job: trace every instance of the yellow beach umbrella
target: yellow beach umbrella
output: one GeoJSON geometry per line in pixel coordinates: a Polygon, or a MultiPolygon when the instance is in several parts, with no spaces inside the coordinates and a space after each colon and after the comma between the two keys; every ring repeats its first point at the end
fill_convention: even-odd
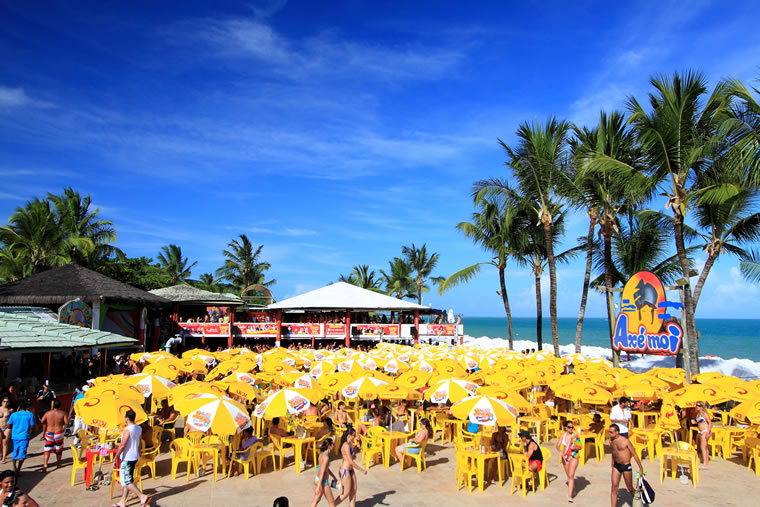
{"type": "Polygon", "coordinates": [[[146,366],[142,371],[143,374],[149,374],[161,377],[171,381],[175,381],[179,375],[180,372],[178,368],[175,364],[171,364],[171,361],[160,361],[146,366]]]}
{"type": "Polygon", "coordinates": [[[231,359],[232,355],[226,352],[220,351],[216,352],[212,352],[211,355],[213,355],[218,361],[223,362],[231,359]]]}
{"type": "Polygon", "coordinates": [[[710,372],[704,372],[693,376],[692,379],[693,382],[697,382],[701,384],[711,383],[710,382],[716,379],[724,377],[723,373],[716,371],[712,371],[710,372]]]}
{"type": "Polygon", "coordinates": [[[383,371],[393,374],[403,373],[410,370],[410,366],[404,362],[398,359],[394,358],[386,362],[383,367],[383,371]]]}
{"type": "Polygon", "coordinates": [[[77,404],[79,415],[87,426],[108,430],[114,430],[125,425],[125,415],[128,410],[133,410],[136,415],[135,423],[140,424],[147,420],[147,415],[143,409],[140,401],[136,401],[128,398],[118,398],[114,396],[105,395],[85,398],[83,402],[77,404]]]}
{"type": "Polygon", "coordinates": [[[251,420],[245,407],[241,404],[229,397],[206,394],[198,394],[184,402],[178,409],[181,415],[185,416],[189,429],[202,432],[211,432],[218,435],[235,435],[251,425],[251,420]]]}
{"type": "Polygon", "coordinates": [[[211,357],[213,357],[210,352],[207,351],[203,349],[198,348],[194,348],[186,351],[181,354],[181,358],[186,359],[191,359],[196,355],[200,354],[207,355],[211,357]]]}
{"type": "Polygon", "coordinates": [[[290,371],[281,373],[281,382],[285,385],[293,387],[313,389],[314,388],[319,388],[319,384],[312,376],[307,373],[296,371],[290,371]]]}
{"type": "Polygon", "coordinates": [[[382,400],[418,400],[422,398],[421,394],[417,391],[393,384],[384,384],[377,387],[376,393],[376,397],[382,400]]]}
{"type": "Polygon", "coordinates": [[[180,405],[187,399],[197,394],[223,395],[226,391],[226,385],[223,383],[211,383],[203,381],[192,381],[179,385],[169,391],[168,399],[168,403],[176,408],[180,405]]]}
{"type": "Polygon", "coordinates": [[[336,372],[328,375],[323,375],[317,380],[320,387],[323,389],[334,393],[340,390],[345,385],[356,379],[352,374],[336,372]]]}
{"type": "Polygon", "coordinates": [[[337,364],[338,371],[346,373],[350,373],[355,375],[359,375],[363,374],[366,370],[358,361],[354,360],[346,360],[337,364]]]}
{"type": "Polygon", "coordinates": [[[681,423],[679,414],[673,402],[669,400],[663,400],[658,421],[656,425],[659,429],[670,431],[678,431],[681,427],[681,423]]]}
{"type": "Polygon", "coordinates": [[[554,381],[559,378],[559,375],[542,370],[534,370],[529,372],[527,376],[533,386],[543,386],[548,385],[554,381]]]}
{"type": "Polygon", "coordinates": [[[412,363],[411,366],[412,370],[425,372],[427,373],[431,373],[435,371],[435,367],[431,361],[426,359],[421,359],[412,363]]]}
{"type": "Polygon", "coordinates": [[[372,370],[370,371],[365,371],[360,375],[370,377],[381,380],[387,383],[391,383],[395,380],[391,376],[379,371],[372,370]]]}
{"type": "Polygon", "coordinates": [[[175,359],[170,362],[175,365],[176,365],[180,372],[190,374],[206,374],[207,370],[206,363],[199,359],[175,359]]]}
{"type": "Polygon", "coordinates": [[[396,384],[409,389],[419,389],[425,386],[427,382],[432,375],[432,372],[428,372],[416,370],[412,370],[402,374],[395,380],[396,384]]]}
{"type": "Polygon", "coordinates": [[[337,369],[336,365],[332,362],[323,360],[313,362],[310,368],[309,374],[316,379],[320,379],[323,375],[327,375],[335,372],[337,369]]]}
{"type": "Polygon", "coordinates": [[[165,378],[155,375],[142,373],[125,377],[119,382],[134,387],[143,394],[144,397],[153,396],[155,400],[167,397],[170,390],[177,386],[173,382],[165,378]]]}
{"type": "Polygon", "coordinates": [[[235,382],[227,382],[223,383],[227,386],[227,392],[231,395],[238,396],[247,400],[248,401],[254,401],[257,395],[257,391],[254,386],[246,382],[237,381],[235,382]]]}
{"type": "Polygon", "coordinates": [[[144,398],[141,392],[134,388],[126,385],[113,383],[113,384],[104,383],[90,388],[84,394],[85,398],[105,397],[112,396],[121,399],[129,399],[141,404],[143,403],[144,398]]]}
{"type": "Polygon", "coordinates": [[[717,386],[710,384],[691,384],[672,392],[668,395],[674,404],[684,408],[696,406],[696,403],[701,401],[711,405],[719,404],[729,400],[728,395],[717,386]]]}
{"type": "Polygon", "coordinates": [[[579,381],[563,385],[554,390],[556,397],[569,400],[573,402],[577,402],[595,405],[602,405],[607,404],[611,401],[612,397],[611,393],[605,389],[589,382],[579,381]]]}
{"type": "Polygon", "coordinates": [[[352,381],[341,388],[340,391],[345,399],[355,399],[359,397],[363,399],[371,399],[377,397],[378,388],[379,386],[389,384],[382,380],[367,376],[362,376],[357,379],[352,381]]]}
{"type": "Polygon", "coordinates": [[[442,404],[450,401],[455,402],[467,397],[474,395],[479,386],[467,380],[459,378],[453,378],[440,381],[431,386],[425,393],[424,398],[434,404],[442,404]]]}
{"type": "Polygon", "coordinates": [[[103,384],[107,384],[109,383],[116,384],[120,382],[126,376],[123,374],[114,374],[100,377],[93,379],[93,383],[95,386],[103,384]]]}
{"type": "Polygon", "coordinates": [[[235,371],[226,377],[222,379],[222,382],[245,382],[249,384],[254,384],[255,380],[254,375],[245,372],[235,371]]]}
{"type": "Polygon", "coordinates": [[[523,396],[511,389],[499,387],[500,386],[485,386],[477,389],[476,394],[498,399],[516,408],[519,412],[526,413],[531,412],[533,407],[523,396]]]}
{"type": "Polygon", "coordinates": [[[734,407],[729,413],[731,417],[739,421],[745,421],[751,424],[760,424],[760,395],[752,400],[746,401],[734,407]]]}
{"type": "Polygon", "coordinates": [[[318,402],[320,395],[319,391],[310,389],[283,389],[271,395],[261,403],[256,406],[253,415],[258,418],[262,418],[266,420],[270,420],[277,417],[285,417],[303,412],[308,409],[311,405],[318,402]]]}
{"type": "Polygon", "coordinates": [[[485,380],[487,384],[504,387],[508,387],[514,390],[521,390],[531,387],[531,382],[527,377],[522,374],[503,372],[499,372],[495,374],[486,376],[485,380]]]}
{"type": "Polygon", "coordinates": [[[465,369],[454,361],[449,359],[442,360],[438,360],[435,364],[436,371],[441,375],[445,375],[451,377],[463,377],[466,373],[465,369]]]}
{"type": "Polygon", "coordinates": [[[477,395],[462,399],[451,406],[451,414],[458,419],[467,420],[475,424],[486,426],[493,426],[497,424],[512,424],[518,416],[518,410],[504,401],[496,398],[481,395],[477,395]]]}
{"type": "Polygon", "coordinates": [[[217,362],[216,358],[205,351],[201,351],[203,352],[198,352],[194,354],[188,358],[184,358],[187,359],[201,361],[208,367],[212,365],[217,362]]]}

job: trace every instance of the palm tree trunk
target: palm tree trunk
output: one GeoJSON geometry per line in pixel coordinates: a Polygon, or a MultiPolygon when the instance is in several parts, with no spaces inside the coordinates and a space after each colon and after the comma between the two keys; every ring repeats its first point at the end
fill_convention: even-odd
{"type": "Polygon", "coordinates": [[[575,353],[581,353],[582,335],[583,323],[585,315],[585,310],[586,306],[592,266],[592,259],[594,232],[596,221],[593,217],[590,220],[589,230],[587,237],[587,255],[581,301],[578,319],[576,327],[575,346],[575,353]]]}
{"type": "Polygon", "coordinates": [[[690,269],[689,263],[684,242],[683,229],[683,217],[680,213],[678,206],[674,204],[674,233],[677,252],[685,281],[683,286],[684,302],[684,306],[686,321],[686,327],[685,331],[688,338],[690,366],[691,374],[695,375],[699,373],[699,350],[697,340],[697,333],[695,319],[695,303],[692,294],[689,275],[690,269]]]}
{"type": "Polygon", "coordinates": [[[552,340],[554,351],[556,357],[560,357],[559,348],[557,318],[557,285],[555,263],[552,240],[553,225],[550,221],[544,224],[547,258],[549,267],[550,285],[550,317],[552,340]]]}
{"type": "Polygon", "coordinates": [[[422,281],[418,279],[416,282],[417,287],[418,289],[417,293],[418,299],[418,304],[421,305],[422,303],[422,281]]]}
{"type": "Polygon", "coordinates": [[[506,285],[505,280],[505,267],[499,266],[498,268],[502,299],[507,318],[508,324],[508,337],[510,351],[513,347],[513,327],[511,311],[508,298],[506,285]]]}
{"type": "MultiPolygon", "coordinates": [[[[612,257],[611,231],[607,228],[603,231],[604,245],[604,273],[605,285],[608,290],[612,288],[614,284],[612,277],[613,262],[612,257]]],[[[608,323],[610,339],[611,341],[614,333],[614,327],[615,313],[610,304],[611,299],[606,297],[607,305],[608,323]]]]}
{"type": "MultiPolygon", "coordinates": [[[[538,350],[541,350],[543,341],[542,338],[542,306],[541,283],[541,272],[534,268],[536,291],[537,317],[536,329],[537,337],[537,346],[538,350]]],[[[540,269],[540,259],[536,259],[537,265],[540,269]]]]}
{"type": "Polygon", "coordinates": [[[708,275],[714,263],[717,259],[717,254],[710,253],[701,272],[697,282],[695,286],[693,297],[694,305],[694,310],[696,310],[704,284],[708,275]]]}

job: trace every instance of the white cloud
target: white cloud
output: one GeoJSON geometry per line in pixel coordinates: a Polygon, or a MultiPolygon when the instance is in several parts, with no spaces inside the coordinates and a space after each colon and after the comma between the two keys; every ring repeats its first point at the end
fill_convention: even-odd
{"type": "Polygon", "coordinates": [[[0,85],[0,108],[11,108],[23,106],[31,104],[32,102],[31,98],[26,94],[23,88],[11,88],[0,85]]]}

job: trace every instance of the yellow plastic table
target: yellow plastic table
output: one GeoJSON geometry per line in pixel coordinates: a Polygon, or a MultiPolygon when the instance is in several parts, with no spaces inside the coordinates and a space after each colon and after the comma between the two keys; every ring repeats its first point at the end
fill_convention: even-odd
{"type": "Polygon", "coordinates": [[[203,455],[206,454],[212,455],[213,459],[213,466],[214,482],[217,482],[217,471],[222,453],[224,446],[223,444],[198,444],[191,447],[192,454],[197,458],[198,467],[200,465],[200,461],[203,455]]]}
{"type": "Polygon", "coordinates": [[[678,461],[689,461],[692,475],[692,483],[694,488],[696,488],[696,483],[699,482],[699,467],[697,451],[693,448],[687,450],[683,450],[672,447],[663,447],[660,457],[660,483],[663,484],[664,475],[667,470],[667,462],[671,460],[671,475],[672,479],[676,479],[676,472],[678,461]]]}
{"type": "Polygon", "coordinates": [[[477,469],[478,489],[481,493],[484,489],[485,465],[488,459],[489,460],[495,459],[498,471],[499,483],[500,487],[502,487],[502,477],[501,456],[499,452],[481,452],[478,450],[472,450],[470,451],[466,451],[467,458],[473,459],[476,463],[477,469]]]}
{"type": "Polygon", "coordinates": [[[656,445],[657,439],[660,438],[661,431],[656,429],[651,429],[631,428],[631,435],[640,435],[644,437],[646,441],[646,446],[648,454],[649,462],[654,461],[656,445]]]}
{"type": "Polygon", "coordinates": [[[456,429],[457,426],[462,424],[462,420],[451,418],[447,418],[439,421],[444,423],[445,431],[442,437],[442,442],[444,437],[449,437],[446,439],[450,442],[454,440],[456,429]]]}
{"type": "Polygon", "coordinates": [[[285,437],[281,439],[281,444],[289,444],[293,445],[296,465],[296,473],[301,473],[302,453],[303,446],[310,443],[312,448],[313,458],[313,462],[315,466],[317,461],[316,454],[315,441],[314,437],[301,438],[291,437],[285,437]]]}
{"type": "Polygon", "coordinates": [[[391,446],[392,442],[397,441],[406,440],[409,436],[409,434],[402,432],[395,431],[397,432],[386,432],[379,435],[382,440],[384,445],[383,460],[384,467],[387,468],[390,466],[391,446]]]}

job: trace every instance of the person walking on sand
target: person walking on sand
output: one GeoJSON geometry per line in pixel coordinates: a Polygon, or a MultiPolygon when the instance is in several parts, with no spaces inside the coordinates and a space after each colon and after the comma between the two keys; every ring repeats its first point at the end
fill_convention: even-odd
{"type": "Polygon", "coordinates": [[[329,468],[330,456],[334,448],[334,444],[332,438],[326,438],[321,444],[317,467],[317,474],[315,480],[315,496],[309,507],[316,507],[324,496],[330,507],[334,507],[336,505],[331,486],[331,481],[328,475],[336,482],[337,478],[329,468]]]}
{"type": "Polygon", "coordinates": [[[632,418],[630,410],[630,400],[626,397],[621,397],[618,404],[612,407],[610,414],[610,422],[617,425],[621,436],[628,438],[629,431],[628,427],[632,418]]]}
{"type": "Polygon", "coordinates": [[[4,396],[0,402],[0,446],[2,457],[2,464],[7,463],[7,454],[11,439],[11,431],[8,427],[8,421],[13,411],[10,405],[10,399],[8,396],[4,396]]]}
{"type": "Polygon", "coordinates": [[[336,505],[348,498],[350,507],[356,507],[356,499],[358,487],[357,479],[355,473],[356,469],[360,470],[363,474],[367,475],[367,470],[358,465],[353,459],[354,449],[353,444],[356,438],[356,430],[350,424],[344,432],[342,436],[340,449],[343,460],[341,464],[339,476],[342,484],[343,492],[336,501],[336,505]]]}
{"type": "Polygon", "coordinates": [[[565,432],[557,440],[556,448],[560,453],[562,460],[561,462],[568,480],[568,502],[572,503],[574,494],[574,477],[579,461],[578,454],[582,447],[580,437],[574,430],[574,422],[570,420],[566,420],[563,425],[565,432]]]}
{"type": "Polygon", "coordinates": [[[639,469],[639,475],[643,475],[642,472],[643,468],[640,460],[634,449],[632,444],[628,438],[623,438],[618,425],[613,423],[609,429],[610,445],[612,453],[611,488],[611,506],[616,507],[621,476],[623,477],[627,488],[633,497],[635,493],[632,481],[632,473],[631,458],[634,457],[639,469]]]}
{"type": "MultiPolygon", "coordinates": [[[[121,441],[116,452],[116,457],[121,459],[119,471],[120,481],[123,489],[120,502],[111,507],[126,507],[126,500],[130,491],[137,496],[141,503],[141,507],[145,507],[150,503],[151,497],[140,492],[133,482],[133,474],[135,466],[140,456],[141,427],[135,424],[136,415],[133,410],[127,410],[125,414],[125,421],[126,427],[123,431],[121,441]]],[[[117,461],[114,459],[114,467],[117,461]]]]}
{"type": "Polygon", "coordinates": [[[11,415],[8,421],[8,426],[11,430],[11,437],[13,441],[13,451],[12,458],[14,462],[14,469],[19,476],[25,459],[26,459],[30,436],[32,431],[35,426],[35,419],[33,414],[28,411],[28,401],[24,399],[19,402],[18,410],[11,415]]]}
{"type": "Polygon", "coordinates": [[[44,459],[43,472],[47,472],[50,453],[55,452],[57,460],[57,468],[60,468],[64,441],[64,427],[68,422],[68,418],[65,412],[60,409],[61,403],[59,399],[54,399],[51,409],[44,414],[41,421],[43,430],[43,434],[41,440],[45,442],[44,447],[44,459]]]}

